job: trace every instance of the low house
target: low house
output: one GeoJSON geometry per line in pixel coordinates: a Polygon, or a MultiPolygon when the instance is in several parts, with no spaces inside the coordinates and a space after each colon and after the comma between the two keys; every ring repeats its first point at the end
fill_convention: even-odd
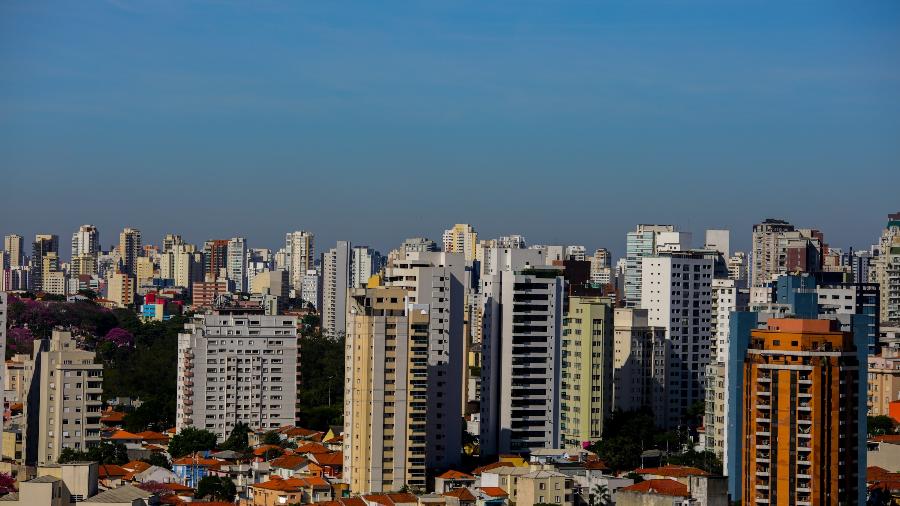
{"type": "Polygon", "coordinates": [[[447,499],[445,503],[449,506],[475,506],[476,502],[476,498],[474,494],[466,488],[461,487],[442,494],[447,499]]]}
{"type": "Polygon", "coordinates": [[[270,469],[270,473],[274,476],[278,476],[285,479],[290,478],[295,475],[303,473],[309,465],[309,459],[300,455],[292,454],[290,455],[283,455],[269,461],[270,469]]]}
{"type": "Polygon", "coordinates": [[[147,506],[151,504],[154,497],[153,493],[141,489],[132,485],[127,484],[120,487],[102,492],[81,502],[81,506],[147,506]]]}
{"type": "Polygon", "coordinates": [[[386,494],[371,494],[361,496],[367,506],[418,506],[418,499],[415,495],[408,493],[390,493],[386,494]]]}
{"type": "Polygon", "coordinates": [[[98,482],[101,487],[107,489],[115,488],[121,486],[126,482],[125,477],[129,471],[120,466],[112,464],[100,464],[98,467],[98,482]]]}
{"type": "Polygon", "coordinates": [[[311,461],[318,465],[322,471],[322,475],[330,479],[338,479],[342,477],[343,467],[343,452],[330,452],[309,454],[309,456],[311,461]]]}
{"type": "Polygon", "coordinates": [[[515,500],[516,506],[533,506],[539,504],[551,503],[561,506],[573,506],[572,480],[564,474],[551,469],[538,469],[519,476],[516,486],[515,500]]]}
{"type": "Polygon", "coordinates": [[[188,456],[173,460],[172,465],[172,470],[177,476],[179,481],[188,486],[192,487],[196,487],[200,479],[210,474],[210,470],[214,470],[219,468],[223,462],[218,460],[202,457],[199,453],[192,456],[188,456]]]}
{"type": "Polygon", "coordinates": [[[616,506],[671,506],[675,504],[680,504],[691,498],[686,485],[671,479],[651,479],[618,490],[613,496],[616,506]]]}
{"type": "Polygon", "coordinates": [[[509,494],[503,489],[499,487],[481,487],[478,491],[476,498],[476,506],[507,506],[509,503],[509,494]]]}
{"type": "Polygon", "coordinates": [[[253,484],[248,487],[248,494],[249,504],[253,506],[278,506],[286,504],[305,504],[317,502],[328,501],[332,499],[331,485],[323,479],[318,477],[296,477],[285,479],[278,476],[272,476],[267,482],[253,484]]]}
{"type": "Polygon", "coordinates": [[[881,435],[870,438],[867,443],[867,461],[868,465],[883,468],[891,472],[900,472],[900,435],[881,435]]]}
{"type": "Polygon", "coordinates": [[[441,494],[460,488],[469,488],[474,487],[475,481],[475,477],[467,473],[454,470],[448,470],[435,478],[435,485],[434,489],[436,493],[441,494]]]}

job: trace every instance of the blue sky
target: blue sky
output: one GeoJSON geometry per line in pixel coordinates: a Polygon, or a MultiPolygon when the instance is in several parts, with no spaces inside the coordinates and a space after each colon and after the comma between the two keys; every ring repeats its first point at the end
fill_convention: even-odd
{"type": "Polygon", "coordinates": [[[530,242],[576,243],[623,252],[625,232],[640,222],[672,222],[699,235],[703,228],[732,228],[732,244],[746,248],[752,223],[771,216],[822,229],[832,246],[866,246],[876,238],[888,212],[900,211],[900,2],[645,1],[611,2],[508,1],[335,2],[115,1],[101,2],[0,2],[0,186],[5,187],[0,233],[56,232],[66,239],[81,222],[98,224],[106,248],[124,226],[137,226],[154,243],[166,232],[179,232],[193,241],[243,234],[253,246],[277,247],[287,230],[308,229],[318,234],[320,247],[342,238],[386,249],[414,234],[436,238],[452,222],[472,222],[484,237],[523,232],[530,242]]]}

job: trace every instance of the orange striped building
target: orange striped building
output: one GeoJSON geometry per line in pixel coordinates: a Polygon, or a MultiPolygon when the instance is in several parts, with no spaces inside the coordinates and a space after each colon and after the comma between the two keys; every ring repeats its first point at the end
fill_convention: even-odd
{"type": "Polygon", "coordinates": [[[859,448],[859,360],[852,333],[837,331],[836,322],[826,320],[770,319],[766,329],[752,330],[743,368],[742,425],[743,451],[741,456],[744,480],[742,504],[788,504],[797,505],[854,504],[858,498],[859,448]]]}

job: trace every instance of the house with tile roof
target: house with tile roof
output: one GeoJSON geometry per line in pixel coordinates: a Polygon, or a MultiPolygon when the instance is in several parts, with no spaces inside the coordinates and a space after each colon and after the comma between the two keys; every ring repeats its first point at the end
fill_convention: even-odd
{"type": "Polygon", "coordinates": [[[446,503],[449,506],[475,506],[476,501],[476,497],[468,488],[457,488],[442,494],[447,500],[446,503]]]}
{"type": "Polygon", "coordinates": [[[613,496],[617,506],[671,506],[677,502],[679,503],[691,497],[686,485],[672,479],[663,478],[647,480],[618,490],[613,496]]]}
{"type": "Polygon", "coordinates": [[[470,488],[475,486],[475,477],[470,474],[454,470],[449,470],[435,477],[435,485],[434,489],[436,493],[443,494],[452,490],[462,488],[470,488]]]}
{"type": "Polygon", "coordinates": [[[388,493],[386,494],[370,494],[361,496],[361,497],[367,506],[418,506],[418,499],[415,495],[408,493],[388,493]]]}
{"type": "Polygon", "coordinates": [[[248,487],[248,506],[274,506],[288,504],[306,504],[332,500],[332,492],[330,484],[325,480],[319,477],[302,477],[298,476],[286,479],[279,476],[272,476],[267,482],[253,484],[248,487]]]}
{"type": "Polygon", "coordinates": [[[209,471],[218,469],[224,462],[216,459],[205,458],[200,453],[172,460],[172,470],[178,477],[178,481],[190,487],[196,487],[199,480],[212,473],[209,471]]]}
{"type": "Polygon", "coordinates": [[[295,454],[289,455],[283,455],[269,461],[270,471],[271,474],[286,479],[298,474],[304,473],[309,465],[309,459],[304,456],[295,454]]]}

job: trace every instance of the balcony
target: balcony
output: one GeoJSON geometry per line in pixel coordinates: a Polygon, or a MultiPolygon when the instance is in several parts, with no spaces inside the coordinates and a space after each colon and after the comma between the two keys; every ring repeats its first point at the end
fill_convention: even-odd
{"type": "Polygon", "coordinates": [[[194,377],[194,373],[191,371],[189,370],[185,372],[185,376],[189,378],[190,378],[194,377]]]}

